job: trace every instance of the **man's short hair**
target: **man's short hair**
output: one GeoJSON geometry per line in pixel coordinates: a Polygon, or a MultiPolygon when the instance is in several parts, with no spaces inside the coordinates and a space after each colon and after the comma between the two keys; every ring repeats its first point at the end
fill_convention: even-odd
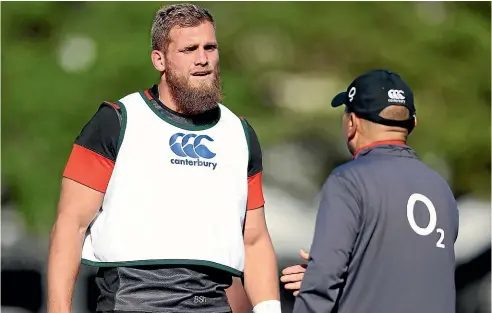
{"type": "Polygon", "coordinates": [[[151,42],[153,50],[166,51],[171,40],[170,37],[170,32],[172,28],[176,26],[181,27],[195,27],[205,22],[209,22],[216,26],[213,18],[209,11],[202,7],[192,4],[176,4],[164,6],[157,12],[152,25],[151,34],[151,42]]]}
{"type": "MultiPolygon", "coordinates": [[[[397,105],[392,105],[383,109],[379,114],[380,117],[391,120],[398,121],[404,121],[410,119],[410,111],[406,107],[397,105]]],[[[408,135],[411,130],[402,127],[394,126],[385,126],[386,128],[390,128],[394,131],[406,131],[408,135]]],[[[362,118],[365,124],[372,128],[379,125],[378,129],[380,129],[381,124],[362,118]]],[[[345,111],[346,114],[355,113],[346,106],[345,111]]]]}
{"type": "Polygon", "coordinates": [[[391,105],[382,110],[379,114],[379,116],[385,119],[397,121],[401,121],[408,120],[410,117],[410,113],[408,109],[406,107],[402,106],[395,105],[391,105]]]}

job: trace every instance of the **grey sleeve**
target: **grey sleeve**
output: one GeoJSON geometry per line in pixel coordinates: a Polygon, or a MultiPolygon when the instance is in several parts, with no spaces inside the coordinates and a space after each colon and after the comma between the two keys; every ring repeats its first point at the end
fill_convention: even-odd
{"type": "Polygon", "coordinates": [[[299,294],[296,298],[293,313],[331,313],[339,295],[339,291],[344,285],[344,276],[347,270],[359,228],[360,220],[360,210],[354,188],[342,177],[332,173],[323,187],[321,200],[316,220],[314,236],[310,252],[310,257],[299,294]]]}

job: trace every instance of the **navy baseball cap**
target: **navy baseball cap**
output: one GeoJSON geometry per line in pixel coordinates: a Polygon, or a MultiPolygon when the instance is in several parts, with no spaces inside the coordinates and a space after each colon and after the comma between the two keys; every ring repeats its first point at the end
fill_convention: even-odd
{"type": "Polygon", "coordinates": [[[415,125],[415,118],[416,110],[414,104],[414,100],[413,93],[408,85],[402,79],[398,74],[388,70],[373,70],[356,78],[349,86],[346,91],[340,93],[334,97],[331,104],[334,108],[345,104],[349,112],[353,112],[358,116],[362,118],[382,125],[403,127],[411,131],[415,125]],[[408,120],[392,120],[383,118],[378,114],[388,106],[394,106],[394,105],[406,107],[409,110],[410,116],[408,120]]]}

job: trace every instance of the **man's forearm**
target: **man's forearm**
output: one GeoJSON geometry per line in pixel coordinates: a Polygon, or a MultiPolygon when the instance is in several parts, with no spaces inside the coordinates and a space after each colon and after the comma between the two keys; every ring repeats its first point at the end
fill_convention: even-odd
{"type": "Polygon", "coordinates": [[[246,292],[253,306],[256,306],[258,303],[269,300],[279,300],[279,294],[278,271],[276,258],[272,243],[269,236],[264,236],[253,243],[245,245],[245,274],[244,283],[246,292]]]}
{"type": "Polygon", "coordinates": [[[83,240],[85,234],[85,230],[80,228],[73,222],[59,217],[52,231],[49,255],[47,279],[48,279],[48,313],[65,313],[70,312],[74,287],[80,266],[81,253],[83,240]]]}

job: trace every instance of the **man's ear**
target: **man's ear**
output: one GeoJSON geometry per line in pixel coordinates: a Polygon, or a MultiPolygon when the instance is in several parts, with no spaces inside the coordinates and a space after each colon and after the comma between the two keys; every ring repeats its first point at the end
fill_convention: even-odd
{"type": "Polygon", "coordinates": [[[349,113],[348,124],[348,137],[350,140],[355,136],[356,130],[361,126],[357,125],[359,124],[359,120],[357,116],[353,112],[349,113]]]}
{"type": "Polygon", "coordinates": [[[151,54],[151,58],[154,68],[161,73],[165,71],[165,59],[164,55],[161,51],[155,50],[153,50],[151,54]]]}

